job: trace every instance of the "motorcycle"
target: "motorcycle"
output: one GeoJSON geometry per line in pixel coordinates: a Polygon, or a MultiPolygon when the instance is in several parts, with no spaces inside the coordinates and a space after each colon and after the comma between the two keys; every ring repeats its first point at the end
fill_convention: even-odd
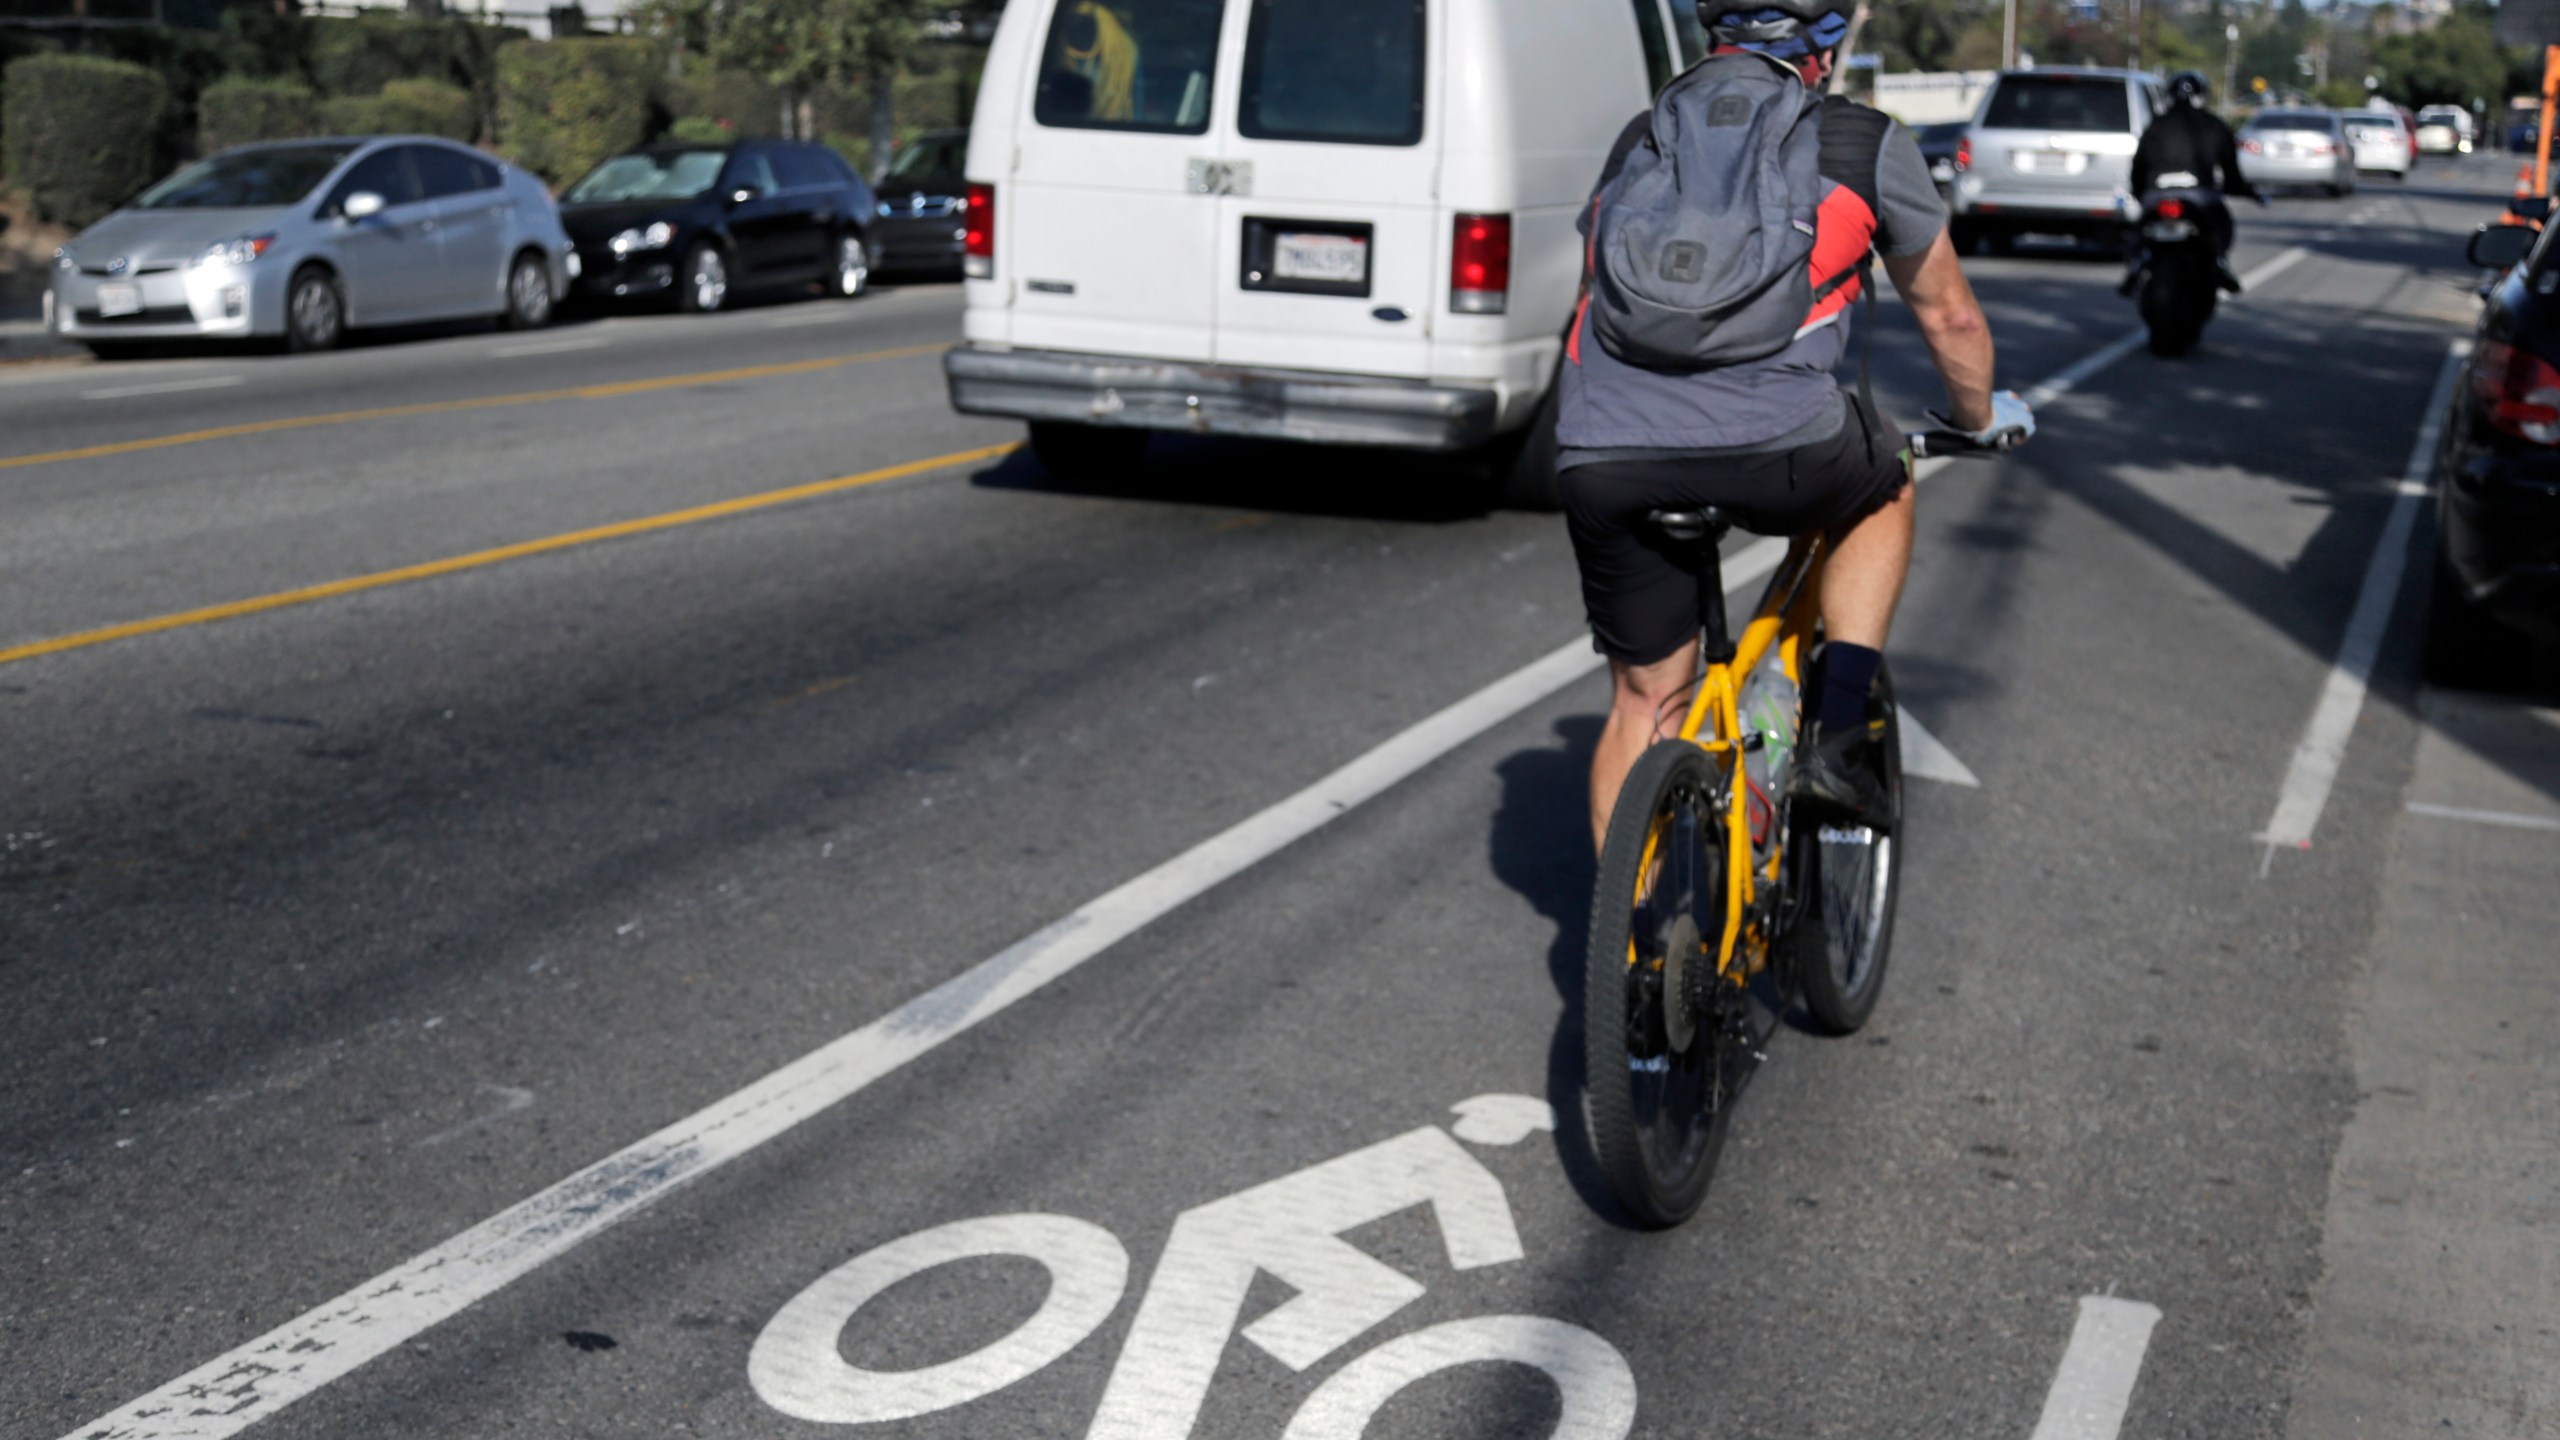
{"type": "Polygon", "coordinates": [[[2147,327],[2151,352],[2166,357],[2181,356],[2193,348],[2218,305],[2219,293],[2216,240],[2204,223],[2206,207],[2221,205],[2221,197],[2213,192],[2188,189],[2159,191],[2145,197],[2139,226],[2136,268],[2125,289],[2139,293],[2140,312],[2147,327]]]}

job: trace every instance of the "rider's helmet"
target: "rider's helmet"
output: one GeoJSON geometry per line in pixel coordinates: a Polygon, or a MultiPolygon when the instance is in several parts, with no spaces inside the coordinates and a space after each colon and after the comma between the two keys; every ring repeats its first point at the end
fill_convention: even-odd
{"type": "Polygon", "coordinates": [[[2174,102],[2201,107],[2209,96],[2209,83],[2203,75],[2195,70],[2190,69],[2178,72],[2169,80],[2169,90],[2174,102]]]}
{"type": "Polygon", "coordinates": [[[1695,0],[1698,17],[1714,46],[1738,46],[1786,60],[1799,60],[1837,47],[1845,40],[1850,24],[1849,12],[1836,0],[1695,0]]]}

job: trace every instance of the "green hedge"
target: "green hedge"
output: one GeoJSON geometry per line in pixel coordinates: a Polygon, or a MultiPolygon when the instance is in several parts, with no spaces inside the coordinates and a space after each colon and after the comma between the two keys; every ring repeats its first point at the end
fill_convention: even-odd
{"type": "Polygon", "coordinates": [[[657,111],[652,97],[659,83],[663,53],[652,41],[618,38],[583,38],[509,44],[497,54],[499,134],[507,155],[556,186],[572,180],[604,158],[648,139],[657,111]]]}
{"type": "Polygon", "coordinates": [[[147,69],[124,62],[76,55],[37,55],[10,62],[5,73],[5,150],[0,159],[11,182],[27,192],[39,217],[80,227],[95,221],[153,180],[160,171],[159,143],[171,96],[168,84],[147,69]]]}
{"type": "Polygon", "coordinates": [[[231,77],[207,87],[198,100],[198,132],[200,153],[207,154],[249,142],[316,135],[323,132],[319,96],[308,86],[297,81],[231,77]]]}
{"type": "Polygon", "coordinates": [[[764,138],[780,135],[784,99],[781,91],[747,74],[730,71],[698,71],[664,83],[666,109],[680,121],[696,120],[717,128],[718,136],[698,132],[698,138],[764,138]]]}
{"type": "Polygon", "coordinates": [[[471,94],[462,87],[431,80],[395,80],[385,85],[377,95],[329,97],[318,102],[319,115],[327,133],[347,135],[378,134],[428,134],[469,142],[477,137],[479,109],[471,94]]]}

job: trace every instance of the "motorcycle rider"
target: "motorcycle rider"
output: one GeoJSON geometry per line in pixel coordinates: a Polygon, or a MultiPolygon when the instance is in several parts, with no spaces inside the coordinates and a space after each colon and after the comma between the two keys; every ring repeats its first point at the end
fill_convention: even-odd
{"type": "MultiPolygon", "coordinates": [[[[2210,85],[2200,73],[2188,69],[2173,76],[2168,84],[2174,104],[2141,135],[2131,166],[2131,193],[2142,201],[2161,188],[2207,192],[2197,202],[2199,224],[2215,243],[2218,284],[2230,293],[2239,294],[2243,286],[2227,262],[2235,227],[2224,197],[2261,198],[2239,169],[2236,139],[2230,126],[2206,107],[2210,85]]],[[[2143,265],[2142,250],[2136,245],[2121,292],[2131,294],[2143,265]]]]}

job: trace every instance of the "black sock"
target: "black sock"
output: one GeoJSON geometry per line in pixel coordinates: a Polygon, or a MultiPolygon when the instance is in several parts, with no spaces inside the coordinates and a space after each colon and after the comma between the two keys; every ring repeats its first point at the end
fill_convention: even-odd
{"type": "Polygon", "coordinates": [[[1826,644],[1822,656],[1817,724],[1827,736],[1863,729],[1866,723],[1868,699],[1883,656],[1878,650],[1834,641],[1826,644]]]}

